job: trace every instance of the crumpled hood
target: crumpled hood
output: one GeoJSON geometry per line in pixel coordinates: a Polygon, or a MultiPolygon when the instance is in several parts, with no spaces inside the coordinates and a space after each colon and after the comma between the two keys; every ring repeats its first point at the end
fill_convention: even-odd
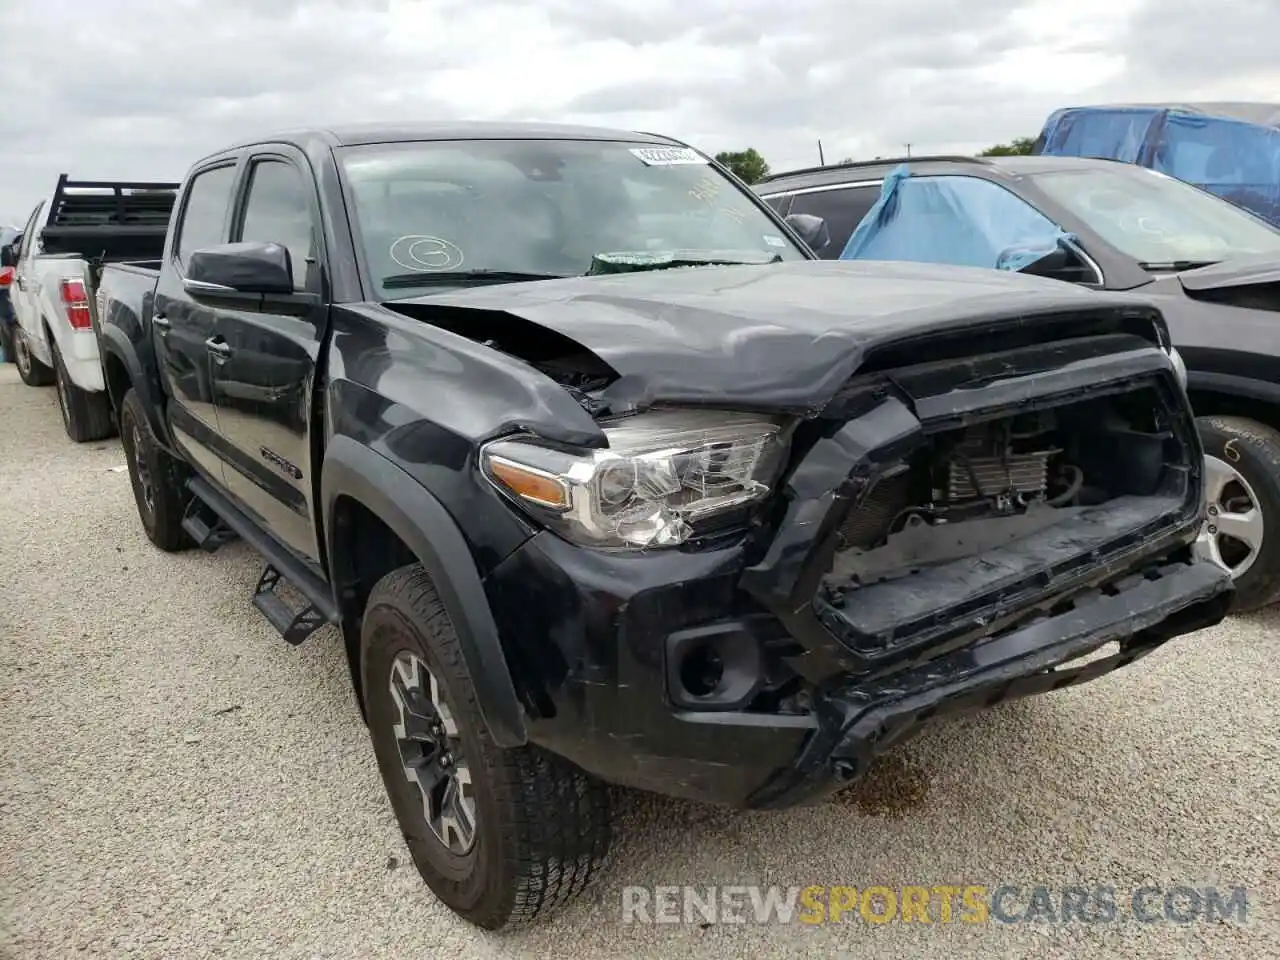
{"type": "Polygon", "coordinates": [[[758,266],[705,267],[491,286],[426,296],[393,303],[418,305],[415,315],[432,306],[508,313],[561,334],[595,353],[621,376],[603,394],[611,403],[644,404],[655,401],[717,403],[809,412],[820,410],[856,370],[870,349],[905,338],[992,321],[1085,309],[1095,315],[1109,307],[1130,309],[1150,303],[1126,294],[1104,294],[1051,280],[977,268],[865,261],[802,261],[758,266]]]}

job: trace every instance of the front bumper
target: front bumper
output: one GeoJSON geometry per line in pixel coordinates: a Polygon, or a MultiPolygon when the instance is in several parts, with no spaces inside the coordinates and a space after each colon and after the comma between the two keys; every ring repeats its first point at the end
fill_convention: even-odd
{"type": "Polygon", "coordinates": [[[1105,592],[1096,591],[1076,599],[1070,611],[1046,618],[880,681],[852,683],[833,690],[817,700],[818,727],[792,768],[780,773],[748,798],[747,805],[754,807],[785,807],[814,799],[865,772],[875,757],[914,735],[933,719],[983,708],[1003,701],[1054,691],[1096,679],[1139,659],[1174,637],[1221,622],[1229,607],[1233,590],[1229,575],[1215,564],[1198,561],[1163,566],[1134,576],[1105,592]],[[1117,648],[1107,656],[1079,662],[1113,641],[1117,648]]]}
{"type": "Polygon", "coordinates": [[[777,518],[734,541],[646,553],[613,553],[576,547],[547,532],[536,535],[490,572],[485,587],[534,742],[610,782],[692,799],[749,807],[780,807],[813,801],[864,772],[876,755],[912,735],[936,717],[1084,682],[1129,664],[1175,636],[1213,625],[1225,616],[1231,599],[1231,578],[1213,564],[1184,561],[1202,518],[1202,453],[1188,406],[1167,354],[1149,344],[1095,340],[1031,347],[1021,353],[895,373],[894,389],[847,394],[835,425],[803,453],[789,475],[777,518]],[[882,473],[893,468],[936,424],[1141,389],[1153,390],[1168,414],[1168,434],[1125,442],[1180,450],[1181,464],[1135,492],[970,562],[962,560],[903,581],[862,588],[851,608],[822,592],[841,524],[882,473]],[[724,669],[712,695],[692,696],[680,673],[697,646],[713,648],[724,669]],[[1073,662],[1114,641],[1116,655],[1083,665],[1073,662]]]}
{"type": "Polygon", "coordinates": [[[911,669],[876,679],[844,677],[821,690],[806,713],[690,709],[672,701],[668,657],[673,639],[692,633],[717,633],[765,648],[791,641],[782,624],[770,615],[742,608],[737,582],[743,559],[740,544],[702,553],[627,556],[584,551],[546,533],[534,537],[490,574],[485,586],[527,714],[531,740],[609,782],[683,798],[740,807],[778,808],[816,801],[865,771],[874,757],[910,737],[936,718],[1089,681],[1130,664],[1174,637],[1219,623],[1228,611],[1233,586],[1227,573],[1207,561],[1167,564],[1075,597],[1070,609],[1021,625],[911,669]],[[1116,654],[1080,666],[1069,662],[1118,640],[1116,654]]]}

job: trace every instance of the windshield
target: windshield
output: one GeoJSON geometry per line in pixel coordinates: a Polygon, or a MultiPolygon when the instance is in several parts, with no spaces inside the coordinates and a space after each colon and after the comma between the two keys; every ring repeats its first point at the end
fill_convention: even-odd
{"type": "Polygon", "coordinates": [[[1280,232],[1237,207],[1181,181],[1141,167],[1119,164],[1115,170],[1094,168],[1038,174],[1035,182],[1047,195],[1084,222],[1107,243],[1144,264],[1217,262],[1231,257],[1258,254],[1280,254],[1280,232]]]}
{"type": "Polygon", "coordinates": [[[421,294],[413,289],[474,280],[496,281],[586,274],[597,254],[679,254],[678,260],[765,263],[775,259],[798,260],[806,257],[750,197],[693,151],[628,142],[551,140],[480,140],[381,144],[341,149],[339,155],[367,265],[380,300],[421,294]]]}

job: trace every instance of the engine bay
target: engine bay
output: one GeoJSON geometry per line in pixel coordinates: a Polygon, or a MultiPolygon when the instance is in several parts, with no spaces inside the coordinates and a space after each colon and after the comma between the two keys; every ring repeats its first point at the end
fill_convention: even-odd
{"type": "Polygon", "coordinates": [[[937,565],[980,555],[1065,521],[1117,497],[1155,494],[1167,478],[1167,443],[1174,435],[1160,417],[1158,399],[1150,389],[976,424],[932,436],[928,445],[882,476],[850,512],[839,530],[837,552],[826,582],[847,589],[895,580],[937,565]]]}

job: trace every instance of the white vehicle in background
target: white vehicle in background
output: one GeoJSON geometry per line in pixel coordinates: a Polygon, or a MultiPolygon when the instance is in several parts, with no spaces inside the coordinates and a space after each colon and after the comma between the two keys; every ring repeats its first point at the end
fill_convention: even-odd
{"type": "Polygon", "coordinates": [[[111,436],[114,426],[98,351],[95,288],[104,263],[160,259],[178,184],[117,181],[72,181],[63,173],[52,196],[37,205],[23,229],[21,239],[3,248],[0,263],[16,268],[9,293],[16,324],[12,332],[14,359],[23,382],[32,386],[56,384],[58,401],[67,434],[78,443],[111,436]]]}

